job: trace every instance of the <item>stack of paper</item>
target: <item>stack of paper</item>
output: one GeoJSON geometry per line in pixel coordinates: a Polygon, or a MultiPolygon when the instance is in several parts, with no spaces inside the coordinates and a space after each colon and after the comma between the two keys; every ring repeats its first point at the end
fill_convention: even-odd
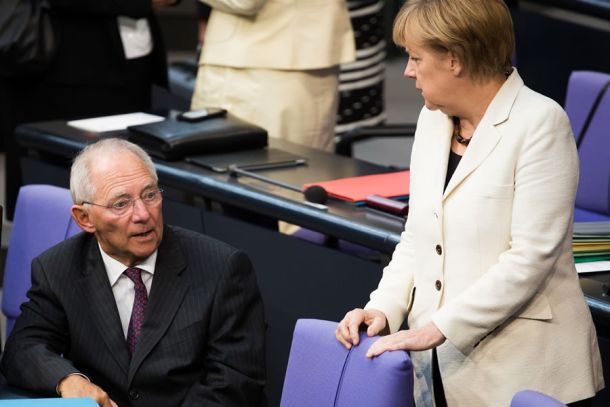
{"type": "Polygon", "coordinates": [[[311,186],[316,185],[324,188],[330,197],[343,200],[352,203],[359,203],[364,202],[369,195],[376,195],[388,198],[404,198],[408,197],[410,184],[409,171],[394,172],[345,178],[335,180],[312,183],[303,185],[303,190],[311,186]]]}
{"type": "Polygon", "coordinates": [[[165,117],[150,114],[141,112],[115,115],[68,121],[67,124],[72,127],[78,128],[82,130],[94,132],[98,133],[111,131],[124,130],[131,126],[150,123],[164,121],[165,117]]]}
{"type": "Polygon", "coordinates": [[[578,272],[603,271],[610,271],[610,222],[578,222],[574,224],[573,239],[573,252],[578,272]]]}

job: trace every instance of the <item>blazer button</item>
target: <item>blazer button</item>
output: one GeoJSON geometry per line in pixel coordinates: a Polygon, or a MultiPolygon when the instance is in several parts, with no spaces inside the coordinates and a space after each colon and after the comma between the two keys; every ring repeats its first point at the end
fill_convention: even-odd
{"type": "Polygon", "coordinates": [[[128,393],[129,398],[132,400],[136,400],[140,399],[141,396],[140,393],[134,390],[130,390],[128,393]]]}
{"type": "Polygon", "coordinates": [[[442,255],[442,249],[441,245],[436,245],[436,248],[435,248],[438,255],[442,255]]]}
{"type": "Polygon", "coordinates": [[[436,280],[435,285],[435,289],[436,287],[437,291],[440,291],[442,287],[442,284],[440,280],[436,280]]]}

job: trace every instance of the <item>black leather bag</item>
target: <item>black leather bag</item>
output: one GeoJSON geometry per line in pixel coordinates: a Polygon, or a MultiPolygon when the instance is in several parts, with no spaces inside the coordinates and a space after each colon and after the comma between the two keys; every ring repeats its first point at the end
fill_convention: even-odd
{"type": "Polygon", "coordinates": [[[146,150],[153,156],[168,160],[181,159],[187,155],[222,153],[251,149],[264,148],[267,144],[267,133],[265,129],[242,120],[228,113],[225,117],[216,117],[193,123],[178,121],[173,118],[169,118],[163,121],[133,126],[129,126],[129,140],[139,145],[146,150]]]}
{"type": "Polygon", "coordinates": [[[33,73],[43,71],[52,59],[57,48],[58,36],[52,24],[49,3],[45,0],[0,0],[0,74],[12,76],[33,73]]]}

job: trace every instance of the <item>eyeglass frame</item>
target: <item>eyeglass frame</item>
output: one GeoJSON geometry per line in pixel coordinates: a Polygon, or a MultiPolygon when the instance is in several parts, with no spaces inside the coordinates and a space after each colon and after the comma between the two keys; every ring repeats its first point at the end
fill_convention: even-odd
{"type": "Polygon", "coordinates": [[[113,204],[105,205],[87,201],[82,201],[81,206],[86,204],[101,207],[112,211],[115,215],[120,216],[126,215],[129,211],[129,208],[134,209],[136,200],[141,200],[143,204],[147,207],[151,207],[159,203],[163,200],[163,194],[164,190],[160,187],[156,187],[151,190],[147,190],[143,191],[141,195],[135,198],[131,197],[127,198],[118,198],[113,204]],[[156,197],[158,193],[159,199],[154,201],[147,201],[142,198],[142,194],[154,192],[156,197]],[[120,211],[124,208],[116,208],[114,205],[123,200],[129,202],[125,207],[125,212],[117,213],[116,210],[120,211]]]}

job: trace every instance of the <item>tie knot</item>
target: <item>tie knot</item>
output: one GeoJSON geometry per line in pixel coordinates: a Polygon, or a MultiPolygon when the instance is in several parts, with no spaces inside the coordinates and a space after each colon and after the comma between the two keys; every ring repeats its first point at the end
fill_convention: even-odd
{"type": "Polygon", "coordinates": [[[131,267],[133,268],[127,268],[123,273],[135,283],[133,284],[137,284],[142,282],[141,275],[141,269],[136,267],[131,267]]]}

